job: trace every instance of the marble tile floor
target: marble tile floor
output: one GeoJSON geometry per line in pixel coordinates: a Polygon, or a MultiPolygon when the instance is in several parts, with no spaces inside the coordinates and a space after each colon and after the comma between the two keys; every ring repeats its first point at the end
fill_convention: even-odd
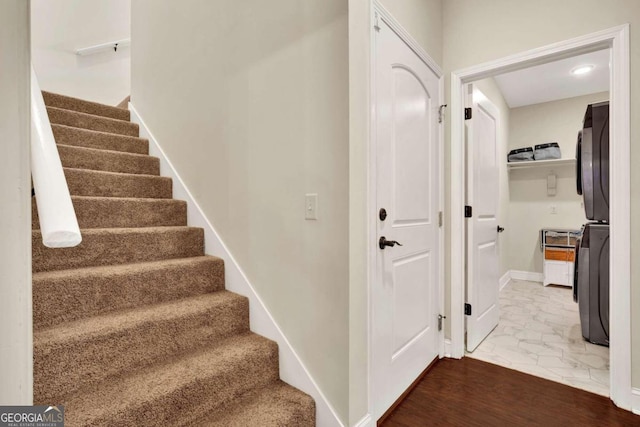
{"type": "Polygon", "coordinates": [[[609,396],[609,348],[592,344],[582,338],[579,320],[578,305],[573,302],[571,288],[558,286],[543,287],[542,283],[516,280],[511,280],[500,293],[500,317],[499,324],[475,350],[467,356],[568,385],[605,396],[609,396]]]}

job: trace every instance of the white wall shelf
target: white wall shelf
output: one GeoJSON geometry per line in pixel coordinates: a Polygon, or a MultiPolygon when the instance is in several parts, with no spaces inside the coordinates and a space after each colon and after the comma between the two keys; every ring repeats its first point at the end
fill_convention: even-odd
{"type": "Polygon", "coordinates": [[[542,160],[534,161],[512,162],[507,162],[507,167],[508,171],[520,169],[551,167],[568,167],[573,166],[574,168],[576,162],[575,158],[568,158],[564,159],[560,159],[542,160]]]}

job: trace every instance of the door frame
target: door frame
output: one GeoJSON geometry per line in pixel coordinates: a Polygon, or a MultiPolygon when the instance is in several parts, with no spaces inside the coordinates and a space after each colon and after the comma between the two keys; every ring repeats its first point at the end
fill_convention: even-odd
{"type": "MultiPolygon", "coordinates": [[[[373,350],[376,339],[376,332],[373,327],[373,289],[376,284],[377,258],[377,226],[376,208],[377,204],[377,170],[376,153],[377,145],[375,129],[377,124],[376,109],[376,28],[379,20],[383,20],[416,54],[436,75],[439,79],[439,94],[438,105],[442,105],[444,101],[444,74],[440,67],[419,44],[383,6],[378,0],[372,0],[371,5],[370,40],[371,53],[370,58],[370,131],[367,157],[368,161],[367,217],[368,239],[368,280],[367,293],[368,317],[367,321],[368,327],[368,373],[367,371],[369,396],[368,403],[368,411],[372,418],[370,422],[376,423],[378,418],[384,414],[388,408],[381,410],[374,407],[374,400],[373,361],[375,356],[373,350]]],[[[437,291],[438,311],[444,315],[445,304],[444,297],[444,270],[445,266],[444,237],[444,224],[438,230],[439,272],[437,291]]],[[[438,131],[438,155],[439,173],[437,187],[439,191],[438,211],[443,212],[444,198],[444,119],[438,131]]],[[[444,329],[438,333],[438,354],[440,358],[444,357],[444,329]]]]}
{"type": "Polygon", "coordinates": [[[629,53],[629,23],[619,26],[545,46],[452,72],[451,77],[451,164],[450,171],[451,193],[451,245],[449,255],[451,263],[451,357],[458,358],[464,357],[464,274],[465,269],[464,194],[464,109],[463,85],[502,73],[521,69],[606,48],[611,48],[610,99],[611,128],[611,164],[611,252],[610,285],[610,398],[617,406],[629,410],[633,409],[640,410],[640,395],[633,393],[631,381],[631,335],[630,178],[630,76],[629,53]]]}

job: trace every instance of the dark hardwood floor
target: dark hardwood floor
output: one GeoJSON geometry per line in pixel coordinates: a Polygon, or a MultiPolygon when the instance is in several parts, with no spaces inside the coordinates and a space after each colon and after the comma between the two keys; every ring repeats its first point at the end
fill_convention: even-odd
{"type": "Polygon", "coordinates": [[[640,417],[618,408],[607,398],[574,388],[467,357],[461,360],[443,359],[437,363],[381,426],[387,427],[454,426],[640,426],[640,417]]]}

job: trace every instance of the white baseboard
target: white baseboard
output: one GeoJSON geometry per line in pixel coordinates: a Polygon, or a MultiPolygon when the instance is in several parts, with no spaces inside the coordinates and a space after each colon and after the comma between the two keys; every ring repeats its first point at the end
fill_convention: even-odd
{"type": "Polygon", "coordinates": [[[449,339],[445,339],[444,342],[444,357],[450,358],[452,357],[451,344],[451,340],[449,339]]]}
{"type": "Polygon", "coordinates": [[[371,414],[366,414],[363,418],[352,426],[353,427],[374,427],[375,423],[371,416],[371,414]]]}
{"type": "Polygon", "coordinates": [[[149,154],[160,158],[160,169],[163,176],[171,177],[173,181],[173,197],[187,202],[187,217],[189,225],[203,228],[205,236],[205,253],[216,256],[224,260],[225,264],[225,285],[228,290],[248,297],[250,304],[250,319],[251,331],[277,342],[279,346],[279,358],[280,376],[282,380],[303,391],[315,399],[316,407],[316,425],[322,427],[344,426],[334,410],[271,315],[261,299],[232,255],[189,191],[170,161],[132,103],[128,103],[132,122],[140,125],[140,136],[149,140],[149,154]]]}
{"type": "Polygon", "coordinates": [[[511,271],[507,271],[500,279],[499,282],[499,290],[502,291],[505,286],[510,282],[511,278],[511,271]]]}
{"type": "Polygon", "coordinates": [[[640,388],[632,388],[631,393],[631,410],[634,414],[639,415],[640,415],[640,388]]]}
{"type": "Polygon", "coordinates": [[[539,282],[543,282],[544,278],[543,273],[531,272],[515,270],[510,270],[509,273],[511,279],[528,281],[539,282]]]}

